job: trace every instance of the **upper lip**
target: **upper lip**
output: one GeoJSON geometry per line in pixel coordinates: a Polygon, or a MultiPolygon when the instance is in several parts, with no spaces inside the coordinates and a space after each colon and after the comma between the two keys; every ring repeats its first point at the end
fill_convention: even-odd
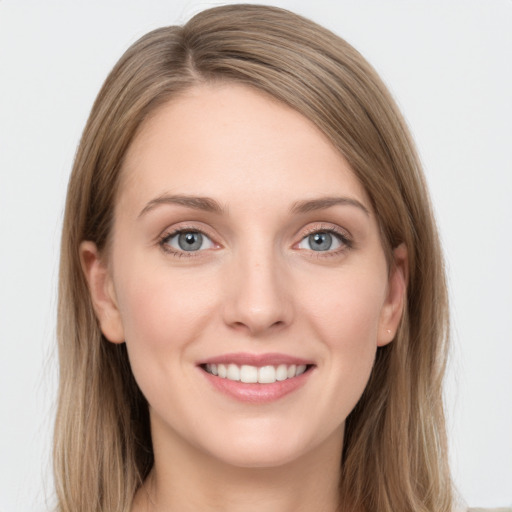
{"type": "Polygon", "coordinates": [[[289,365],[312,365],[313,361],[285,354],[277,353],[252,354],[248,353],[228,353],[200,361],[197,365],[216,364],[235,364],[240,366],[245,365],[260,367],[265,366],[277,366],[282,364],[289,365]]]}

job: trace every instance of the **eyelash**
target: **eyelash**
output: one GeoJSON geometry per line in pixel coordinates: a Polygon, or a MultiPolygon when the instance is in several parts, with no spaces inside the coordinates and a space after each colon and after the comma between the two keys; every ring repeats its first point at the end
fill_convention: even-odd
{"type": "Polygon", "coordinates": [[[320,225],[322,226],[316,226],[308,230],[303,234],[299,243],[303,241],[306,238],[314,234],[321,233],[327,233],[332,235],[340,241],[341,247],[335,250],[321,251],[314,251],[312,250],[308,251],[310,257],[319,258],[326,258],[338,256],[354,247],[353,240],[344,232],[331,226],[320,225]]]}
{"type": "Polygon", "coordinates": [[[199,252],[200,253],[204,251],[184,251],[176,250],[169,245],[169,241],[177,235],[187,233],[198,233],[206,237],[211,240],[213,238],[208,235],[205,231],[194,226],[182,226],[170,232],[166,232],[158,239],[158,244],[164,252],[178,258],[187,257],[191,258],[199,256],[199,252]]]}
{"type": "MultiPolygon", "coordinates": [[[[329,233],[338,239],[342,246],[336,250],[318,251],[309,250],[310,257],[323,258],[337,256],[353,248],[353,241],[342,231],[331,226],[317,226],[307,230],[301,237],[300,241],[293,246],[295,246],[311,235],[319,233],[329,233]]],[[[169,232],[165,232],[159,237],[158,244],[164,252],[178,258],[190,258],[197,257],[205,250],[192,251],[176,250],[170,247],[169,241],[177,235],[187,233],[198,233],[212,240],[212,237],[208,235],[205,231],[194,226],[183,226],[169,232]]]]}

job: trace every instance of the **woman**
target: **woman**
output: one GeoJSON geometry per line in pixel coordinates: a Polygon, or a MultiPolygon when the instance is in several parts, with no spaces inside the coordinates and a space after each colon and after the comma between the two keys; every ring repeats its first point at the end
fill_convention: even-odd
{"type": "Polygon", "coordinates": [[[69,186],[62,242],[59,311],[60,396],[55,438],[55,468],[59,511],[233,510],[452,511],[452,487],[447,462],[442,395],[448,336],[447,297],[441,252],[423,175],[405,123],[384,85],[366,61],[344,41],[316,24],[278,8],[245,5],[214,8],[196,16],[183,27],[159,28],[134,44],[113,69],[96,100],[79,148],[69,186]]]}

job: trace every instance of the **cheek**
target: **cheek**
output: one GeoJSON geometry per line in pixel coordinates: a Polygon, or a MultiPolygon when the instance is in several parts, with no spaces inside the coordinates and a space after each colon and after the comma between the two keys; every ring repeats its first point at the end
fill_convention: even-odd
{"type": "Polygon", "coordinates": [[[130,364],[135,379],[144,395],[153,408],[162,411],[187,408],[187,404],[182,402],[181,392],[186,388],[192,394],[197,384],[190,369],[195,367],[191,348],[200,337],[213,313],[214,306],[212,286],[206,286],[206,277],[191,276],[184,272],[174,272],[164,264],[148,265],[146,260],[146,264],[134,265],[120,270],[123,280],[116,291],[124,329],[130,364]]]}
{"type": "Polygon", "coordinates": [[[307,305],[309,321],[309,327],[323,342],[325,350],[325,365],[330,368],[329,376],[336,383],[332,386],[333,390],[343,389],[343,393],[332,400],[339,400],[342,395],[349,400],[344,406],[353,407],[364,390],[372,368],[376,352],[381,310],[385,300],[386,284],[385,268],[383,272],[353,272],[339,275],[337,279],[327,280],[319,293],[303,295],[302,303],[307,305]]]}
{"type": "Polygon", "coordinates": [[[381,272],[358,272],[352,271],[342,272],[324,281],[323,286],[317,281],[315,288],[315,293],[305,293],[301,301],[310,312],[310,316],[315,323],[317,328],[324,333],[324,338],[334,345],[340,344],[357,347],[366,342],[370,344],[376,343],[381,312],[385,301],[386,287],[385,270],[381,272]]]}
{"type": "Polygon", "coordinates": [[[207,286],[204,279],[189,275],[185,272],[173,272],[164,265],[137,264],[135,260],[132,264],[119,271],[125,277],[116,290],[128,348],[133,356],[147,357],[152,354],[158,356],[183,346],[197,338],[200,334],[212,308],[211,287],[207,286]]]}

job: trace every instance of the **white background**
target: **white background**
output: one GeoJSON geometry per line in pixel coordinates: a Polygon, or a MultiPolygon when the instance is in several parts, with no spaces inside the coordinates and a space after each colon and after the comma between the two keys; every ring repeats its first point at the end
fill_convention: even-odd
{"type": "MultiPolygon", "coordinates": [[[[447,257],[452,302],[454,347],[447,385],[447,393],[452,466],[457,486],[470,505],[512,505],[512,76],[512,0],[416,1],[318,1],[281,0],[274,3],[307,16],[340,34],[364,54],[389,85],[413,130],[429,181],[447,257]]],[[[154,27],[184,22],[193,14],[218,2],[146,0],[90,0],[86,1],[0,0],[0,512],[43,511],[51,494],[51,473],[49,459],[57,373],[54,343],[58,248],[65,190],[73,156],[90,107],[106,75],[128,45],[154,27]]]]}

